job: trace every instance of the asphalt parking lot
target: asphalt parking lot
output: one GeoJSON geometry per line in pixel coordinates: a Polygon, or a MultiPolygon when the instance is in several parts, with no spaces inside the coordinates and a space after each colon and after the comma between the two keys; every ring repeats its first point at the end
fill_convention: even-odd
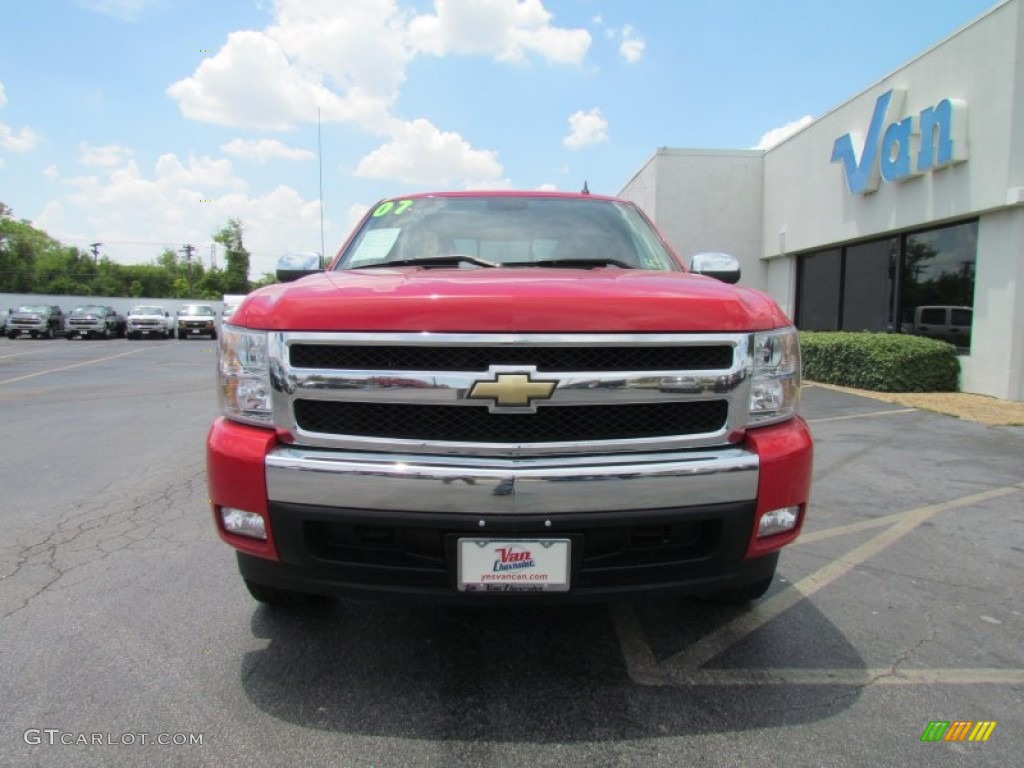
{"type": "Polygon", "coordinates": [[[41,341],[0,339],[0,406],[5,430],[0,459],[0,765],[323,765],[384,768],[392,766],[871,766],[1019,764],[1024,738],[1024,428],[986,426],[816,387],[805,388],[803,410],[817,441],[812,506],[803,537],[782,554],[778,578],[768,595],[749,609],[723,609],[684,599],[550,609],[466,609],[339,602],[319,611],[283,617],[251,601],[237,575],[232,552],[214,534],[206,496],[203,439],[215,411],[214,344],[208,341],[41,341]],[[921,741],[932,721],[996,722],[987,741],[921,741]]]}

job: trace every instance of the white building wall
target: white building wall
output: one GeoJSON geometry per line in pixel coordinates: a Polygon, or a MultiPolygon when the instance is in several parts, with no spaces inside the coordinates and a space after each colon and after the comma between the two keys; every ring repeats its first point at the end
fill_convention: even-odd
{"type": "Polygon", "coordinates": [[[639,204],[657,224],[663,235],[686,262],[696,253],[712,251],[729,253],[739,258],[745,286],[762,287],[766,269],[759,258],[761,253],[761,219],[764,201],[763,152],[750,150],[698,150],[661,148],[620,192],[620,196],[639,204]]]}
{"type": "Polygon", "coordinates": [[[1021,2],[1009,0],[852,99],[822,117],[765,155],[764,257],[779,255],[777,232],[785,230],[787,253],[865,238],[880,233],[904,230],[1005,207],[1009,190],[1021,186],[1024,175],[1021,131],[1024,125],[1020,95],[1022,36],[1021,2]],[[966,135],[953,138],[967,143],[967,161],[927,172],[902,182],[881,182],[876,192],[858,195],[848,192],[842,164],[831,160],[835,139],[853,133],[854,148],[861,150],[879,96],[892,89],[906,91],[903,109],[889,114],[883,125],[912,116],[916,125],[921,111],[947,99],[960,99],[968,105],[966,135]]]}
{"type": "Polygon", "coordinates": [[[961,390],[986,394],[1004,399],[1024,401],[1024,204],[982,217],[979,225],[972,346],[971,356],[961,359],[961,390]]]}
{"type": "MultiPolygon", "coordinates": [[[[972,354],[961,358],[961,389],[1007,399],[1024,400],[1024,0],[1007,0],[768,152],[660,149],[620,194],[641,204],[684,258],[702,250],[723,250],[740,258],[746,284],[769,292],[792,317],[795,310],[795,254],[978,216],[979,220],[972,354]],[[850,194],[842,162],[831,161],[836,140],[849,133],[860,160],[879,96],[891,90],[895,100],[881,127],[911,117],[916,131],[922,111],[950,98],[966,104],[966,121],[952,136],[967,150],[964,162],[926,171],[902,181],[880,181],[876,192],[850,194]]],[[[910,147],[911,171],[916,169],[916,146],[910,147]]]]}

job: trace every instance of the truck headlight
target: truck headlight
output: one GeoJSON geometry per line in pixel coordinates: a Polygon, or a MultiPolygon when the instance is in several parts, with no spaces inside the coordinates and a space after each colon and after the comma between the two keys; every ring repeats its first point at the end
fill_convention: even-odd
{"type": "Polygon", "coordinates": [[[223,414],[234,420],[260,425],[270,425],[272,421],[272,404],[266,331],[246,330],[225,324],[219,338],[218,370],[219,382],[219,397],[223,414]]]}
{"type": "Polygon", "coordinates": [[[750,398],[750,426],[757,426],[782,421],[793,417],[797,412],[799,400],[801,367],[797,329],[791,327],[754,334],[753,348],[753,367],[750,398]]]}

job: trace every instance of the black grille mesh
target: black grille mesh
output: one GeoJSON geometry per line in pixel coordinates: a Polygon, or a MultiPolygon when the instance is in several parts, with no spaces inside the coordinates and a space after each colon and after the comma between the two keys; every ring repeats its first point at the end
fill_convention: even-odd
{"type": "Polygon", "coordinates": [[[728,345],[655,346],[623,347],[616,346],[578,347],[483,346],[479,347],[389,346],[308,344],[295,344],[290,347],[290,362],[293,367],[345,370],[470,371],[487,371],[490,365],[512,365],[535,366],[538,370],[550,372],[629,371],[676,371],[717,370],[731,368],[734,350],[728,345]]]}
{"type": "Polygon", "coordinates": [[[296,422],[304,430],[320,433],[378,438],[441,441],[510,443],[564,442],[665,437],[711,432],[722,428],[726,421],[728,405],[725,400],[631,404],[543,407],[533,414],[510,414],[492,413],[485,407],[342,402],[299,399],[294,402],[296,422]]]}

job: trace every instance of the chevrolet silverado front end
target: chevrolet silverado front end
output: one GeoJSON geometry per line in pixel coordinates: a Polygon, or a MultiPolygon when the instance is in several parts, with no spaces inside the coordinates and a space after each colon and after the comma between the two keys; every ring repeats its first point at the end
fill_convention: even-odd
{"type": "Polygon", "coordinates": [[[625,201],[588,195],[463,193],[384,200],[368,214],[328,271],[252,293],[222,330],[218,366],[222,412],[208,437],[208,467],[215,522],[222,538],[237,549],[241,574],[254,597],[276,605],[319,594],[400,595],[458,601],[609,599],[642,592],[673,591],[743,601],[758,597],[770,586],[781,547],[797,538],[809,495],[812,445],[808,429],[798,414],[800,366],[796,331],[779,308],[764,294],[687,272],[640,211],[625,201]]]}

